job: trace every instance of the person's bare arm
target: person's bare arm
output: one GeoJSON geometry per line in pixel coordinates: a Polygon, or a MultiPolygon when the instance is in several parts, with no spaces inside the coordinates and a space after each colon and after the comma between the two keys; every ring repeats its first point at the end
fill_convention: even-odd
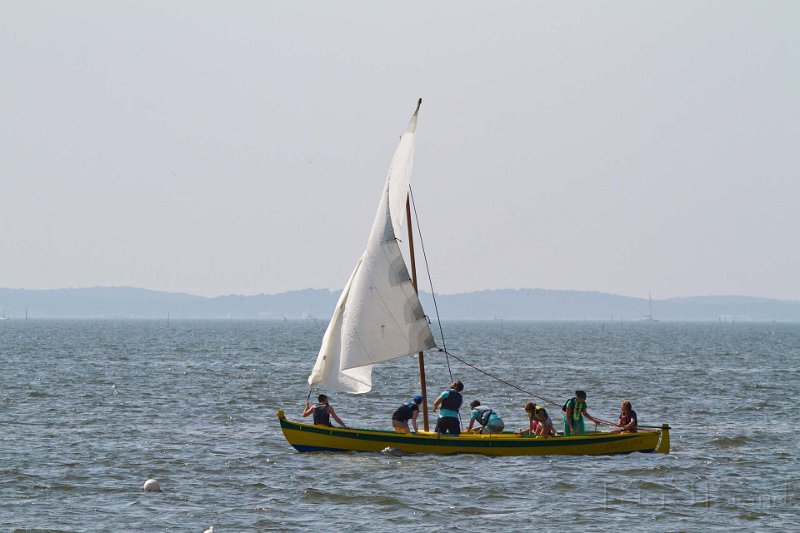
{"type": "Polygon", "coordinates": [[[586,418],[590,420],[596,424],[599,424],[600,422],[589,414],[587,410],[583,409],[582,413],[584,416],[586,418]]]}
{"type": "Polygon", "coordinates": [[[347,426],[338,416],[335,412],[334,408],[333,407],[329,405],[328,410],[330,414],[334,419],[337,423],[339,423],[342,427],[347,428],[347,426]]]}

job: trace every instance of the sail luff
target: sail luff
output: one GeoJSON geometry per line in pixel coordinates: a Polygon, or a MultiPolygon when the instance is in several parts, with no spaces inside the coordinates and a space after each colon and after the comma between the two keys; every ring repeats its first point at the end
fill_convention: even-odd
{"type": "Polygon", "coordinates": [[[401,235],[402,229],[406,219],[405,214],[406,201],[413,168],[413,162],[415,150],[416,130],[418,119],[418,113],[423,99],[419,99],[415,110],[399,143],[391,162],[387,178],[387,182],[389,186],[390,212],[395,235],[401,235]]]}

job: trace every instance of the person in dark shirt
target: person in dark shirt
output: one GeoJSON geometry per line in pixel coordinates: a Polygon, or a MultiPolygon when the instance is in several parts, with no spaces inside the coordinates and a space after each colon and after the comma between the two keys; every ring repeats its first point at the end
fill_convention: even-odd
{"type": "Polygon", "coordinates": [[[628,432],[637,432],[638,418],[636,413],[632,408],[632,403],[628,400],[624,400],[621,405],[621,412],[618,423],[616,424],[619,429],[611,431],[615,433],[628,432]]]}
{"type": "Polygon", "coordinates": [[[399,407],[392,415],[392,425],[395,431],[402,433],[408,433],[411,431],[409,427],[409,420],[412,420],[413,430],[415,434],[418,430],[417,423],[417,419],[419,412],[419,407],[423,400],[422,395],[416,395],[413,399],[406,402],[399,407]]]}
{"type": "Polygon", "coordinates": [[[330,421],[331,417],[344,428],[347,428],[346,424],[338,417],[333,407],[329,402],[329,398],[324,394],[320,394],[318,397],[318,403],[311,406],[307,400],[302,416],[306,417],[313,414],[313,424],[322,426],[333,427],[330,421]]]}

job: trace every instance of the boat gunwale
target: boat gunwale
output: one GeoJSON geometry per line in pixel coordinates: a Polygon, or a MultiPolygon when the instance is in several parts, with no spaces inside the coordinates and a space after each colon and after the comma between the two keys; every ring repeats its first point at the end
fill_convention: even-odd
{"type": "MultiPolygon", "coordinates": [[[[403,434],[388,430],[378,430],[355,428],[326,427],[296,422],[286,419],[283,411],[279,411],[278,416],[282,430],[298,431],[321,435],[355,440],[409,445],[466,448],[524,448],[534,446],[538,448],[544,448],[564,446],[570,447],[599,445],[632,440],[648,440],[659,435],[660,431],[652,432],[614,433],[606,432],[576,436],[558,436],[546,438],[541,436],[519,435],[509,432],[497,434],[482,434],[462,433],[457,436],[447,435],[431,432],[419,432],[415,434],[403,434]]],[[[656,442],[650,451],[655,450],[658,438],[656,442]]]]}

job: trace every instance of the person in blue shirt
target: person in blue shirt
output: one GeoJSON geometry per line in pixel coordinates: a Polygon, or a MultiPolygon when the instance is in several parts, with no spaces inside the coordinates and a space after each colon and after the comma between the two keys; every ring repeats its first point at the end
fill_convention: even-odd
{"type": "Polygon", "coordinates": [[[461,392],[464,388],[463,384],[460,380],[456,380],[450,385],[450,389],[441,393],[434,402],[432,411],[435,412],[441,405],[441,411],[436,425],[435,432],[438,433],[459,436],[461,431],[460,426],[459,413],[458,412],[463,402],[463,398],[461,392]]]}
{"type": "Polygon", "coordinates": [[[470,422],[467,431],[471,431],[475,433],[487,434],[492,433],[502,433],[504,427],[504,423],[500,416],[487,406],[482,406],[480,400],[473,400],[470,404],[471,411],[470,422]],[[477,420],[480,427],[473,429],[473,426],[477,420]]]}

